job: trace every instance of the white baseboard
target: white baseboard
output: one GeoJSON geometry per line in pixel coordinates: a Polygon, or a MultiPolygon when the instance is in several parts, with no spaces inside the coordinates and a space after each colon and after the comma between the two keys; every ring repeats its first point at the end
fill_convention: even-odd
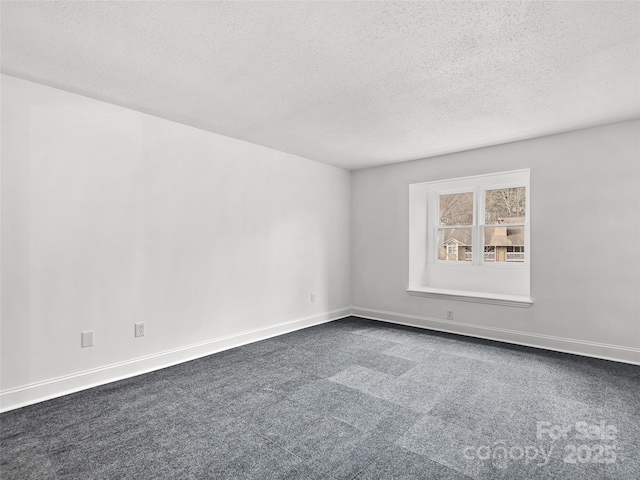
{"type": "Polygon", "coordinates": [[[386,322],[462,335],[561,352],[632,364],[640,365],[640,348],[627,347],[538,334],[499,328],[482,326],[427,317],[384,311],[352,306],[351,310],[353,316],[386,322]]]}
{"type": "Polygon", "coordinates": [[[276,325],[210,340],[121,362],[5,390],[0,393],[0,412],[4,412],[100,385],[146,373],[236,347],[349,316],[352,312],[349,307],[338,309],[276,325]]]}
{"type": "Polygon", "coordinates": [[[433,318],[352,306],[334,310],[272,326],[210,340],[126,361],[5,390],[0,392],[0,413],[104,384],[146,373],[236,347],[353,315],[359,317],[380,321],[509,343],[620,362],[640,365],[640,349],[524,332],[499,328],[482,326],[433,318]]]}

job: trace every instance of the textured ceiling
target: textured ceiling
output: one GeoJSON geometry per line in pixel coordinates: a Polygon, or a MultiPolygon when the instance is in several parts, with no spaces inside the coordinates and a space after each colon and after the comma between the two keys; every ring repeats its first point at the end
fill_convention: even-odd
{"type": "Polygon", "coordinates": [[[640,113],[640,2],[617,2],[249,2],[2,2],[2,72],[215,132],[345,168],[354,169],[424,157],[638,117],[640,113]]]}

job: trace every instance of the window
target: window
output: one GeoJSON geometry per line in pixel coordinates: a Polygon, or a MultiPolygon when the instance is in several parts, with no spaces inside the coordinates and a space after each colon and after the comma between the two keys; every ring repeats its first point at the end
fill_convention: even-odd
{"type": "Polygon", "coordinates": [[[469,192],[460,193],[444,194],[438,196],[438,217],[437,236],[438,260],[445,261],[472,261],[472,229],[468,227],[473,225],[474,215],[474,202],[473,193],[469,192]],[[462,254],[458,255],[460,250],[462,254]]]}
{"type": "Polygon", "coordinates": [[[529,231],[530,213],[529,170],[516,171],[422,183],[410,185],[410,258],[409,293],[421,292],[472,298],[479,301],[527,306],[531,304],[529,293],[530,238],[529,231]]]}
{"type": "Polygon", "coordinates": [[[493,189],[478,186],[472,191],[457,193],[449,193],[435,192],[434,203],[438,212],[435,228],[437,241],[434,245],[438,251],[437,259],[444,262],[461,261],[472,263],[497,262],[524,262],[526,214],[526,186],[517,186],[493,189]],[[473,250],[485,253],[474,259],[473,250]]]}

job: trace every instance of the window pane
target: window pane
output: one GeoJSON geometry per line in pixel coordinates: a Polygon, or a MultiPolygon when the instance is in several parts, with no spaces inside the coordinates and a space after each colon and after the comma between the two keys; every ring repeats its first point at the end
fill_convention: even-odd
{"type": "Polygon", "coordinates": [[[463,261],[472,262],[472,251],[471,247],[472,239],[472,232],[471,228],[440,228],[438,231],[438,259],[446,261],[463,261]]]}
{"type": "Polygon", "coordinates": [[[440,213],[440,226],[469,225],[473,225],[473,192],[466,193],[439,195],[440,213]]]}
{"type": "Polygon", "coordinates": [[[485,224],[491,224],[514,223],[525,223],[525,187],[518,187],[512,188],[491,190],[487,190],[485,196],[485,224]]]}
{"type": "Polygon", "coordinates": [[[524,262],[525,258],[524,231],[524,226],[506,226],[484,227],[484,260],[488,262],[524,262]]]}

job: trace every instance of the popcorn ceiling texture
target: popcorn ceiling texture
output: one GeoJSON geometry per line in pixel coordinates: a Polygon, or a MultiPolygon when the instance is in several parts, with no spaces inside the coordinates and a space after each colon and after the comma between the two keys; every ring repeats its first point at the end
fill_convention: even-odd
{"type": "Polygon", "coordinates": [[[229,136],[349,169],[402,161],[640,117],[640,2],[227,2],[2,2],[2,72],[229,136]]]}

